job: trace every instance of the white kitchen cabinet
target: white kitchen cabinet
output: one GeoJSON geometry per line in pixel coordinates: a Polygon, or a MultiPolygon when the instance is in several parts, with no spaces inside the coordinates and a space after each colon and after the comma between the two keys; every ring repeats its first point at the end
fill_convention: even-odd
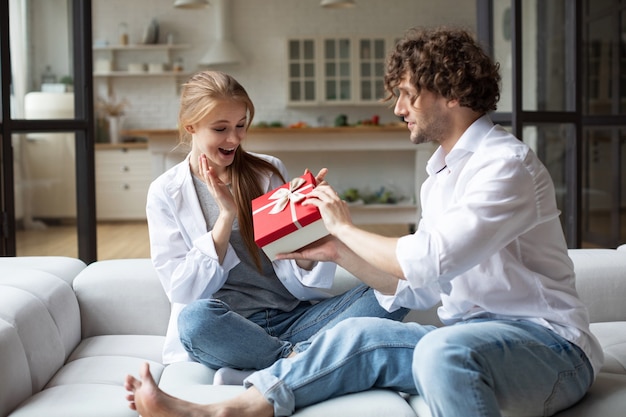
{"type": "Polygon", "coordinates": [[[100,144],[96,146],[95,158],[96,180],[96,214],[98,220],[141,220],[146,218],[145,209],[147,192],[151,181],[151,165],[150,156],[145,144],[124,144],[118,145],[100,144]]]}
{"type": "Polygon", "coordinates": [[[392,38],[380,37],[327,37],[317,38],[288,39],[287,44],[288,72],[288,102],[290,106],[315,105],[379,105],[384,93],[383,85],[385,57],[395,42],[392,38]]]}

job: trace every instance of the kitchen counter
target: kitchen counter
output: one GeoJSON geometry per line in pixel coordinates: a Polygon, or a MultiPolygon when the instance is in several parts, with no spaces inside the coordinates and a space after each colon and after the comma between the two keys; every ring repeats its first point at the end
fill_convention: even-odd
{"type": "MultiPolygon", "coordinates": [[[[253,126],[249,129],[248,134],[253,135],[257,133],[262,134],[271,134],[282,135],[301,134],[305,135],[314,134],[314,135],[321,134],[335,133],[342,134],[357,134],[360,132],[408,132],[405,123],[396,123],[398,124],[383,125],[377,126],[371,125],[367,125],[340,127],[304,127],[300,128],[278,127],[257,127],[253,126]]],[[[169,138],[178,136],[178,130],[174,129],[133,129],[122,131],[122,136],[143,137],[149,139],[164,136],[169,138]]]]}
{"type": "MultiPolygon", "coordinates": [[[[415,224],[419,215],[419,188],[426,177],[425,164],[436,147],[432,144],[415,145],[411,142],[405,123],[381,126],[280,128],[251,127],[243,146],[247,151],[271,154],[281,159],[285,164],[290,175],[299,175],[306,167],[315,173],[324,166],[329,169],[328,179],[339,192],[352,188],[374,193],[382,189],[391,190],[394,194],[404,198],[397,204],[368,204],[351,206],[354,222],[365,224],[390,223],[399,224],[415,224]]],[[[146,138],[151,159],[153,179],[177,163],[188,153],[188,147],[179,145],[177,129],[138,129],[121,132],[123,136],[146,138]]]]}
{"type": "Polygon", "coordinates": [[[106,149],[146,149],[148,146],[147,142],[121,142],[116,144],[108,143],[95,143],[95,150],[106,149]]]}

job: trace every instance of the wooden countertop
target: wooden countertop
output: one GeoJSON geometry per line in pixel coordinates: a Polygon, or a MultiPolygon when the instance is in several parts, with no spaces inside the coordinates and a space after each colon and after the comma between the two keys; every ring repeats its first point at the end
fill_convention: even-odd
{"type": "Polygon", "coordinates": [[[95,149],[146,149],[148,146],[147,142],[123,142],[119,143],[114,143],[116,144],[108,143],[95,143],[95,149]]]}
{"type": "MultiPolygon", "coordinates": [[[[285,127],[281,128],[267,127],[251,127],[248,132],[249,135],[259,134],[273,134],[277,135],[284,134],[317,134],[324,133],[343,134],[343,133],[352,135],[359,132],[369,133],[376,132],[408,132],[406,125],[403,123],[396,123],[396,124],[373,126],[368,125],[341,127],[314,127],[292,128],[285,127]]],[[[175,129],[133,129],[122,131],[122,136],[143,137],[149,138],[157,136],[178,137],[178,131],[175,129]]]]}

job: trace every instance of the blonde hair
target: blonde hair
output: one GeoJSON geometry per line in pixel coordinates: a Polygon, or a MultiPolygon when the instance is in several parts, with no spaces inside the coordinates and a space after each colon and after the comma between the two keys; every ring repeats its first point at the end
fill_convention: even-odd
{"type": "MultiPolygon", "coordinates": [[[[220,101],[231,100],[245,104],[247,113],[246,130],[251,126],[255,110],[252,101],[243,86],[231,76],[219,71],[202,71],[192,76],[182,87],[178,120],[179,132],[181,143],[190,144],[191,136],[184,127],[197,123],[209,114],[220,101]]],[[[236,150],[233,163],[226,169],[230,171],[233,195],[238,209],[238,219],[241,236],[254,263],[260,271],[261,267],[259,249],[254,240],[252,217],[251,201],[265,192],[259,179],[264,175],[274,174],[285,180],[274,165],[245,151],[241,145],[236,150]]]]}
{"type": "Polygon", "coordinates": [[[230,100],[242,103],[246,106],[247,116],[246,130],[251,125],[255,112],[254,106],[249,96],[244,88],[231,76],[222,72],[216,71],[203,71],[197,73],[190,78],[182,87],[178,120],[179,137],[182,143],[189,144],[191,141],[191,136],[184,127],[198,123],[201,120],[215,108],[219,101],[230,100]]]}

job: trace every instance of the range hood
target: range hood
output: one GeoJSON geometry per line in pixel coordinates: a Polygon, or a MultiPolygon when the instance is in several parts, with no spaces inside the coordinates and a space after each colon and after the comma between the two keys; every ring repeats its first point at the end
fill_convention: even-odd
{"type": "Polygon", "coordinates": [[[200,60],[198,64],[204,66],[241,64],[245,61],[238,48],[232,41],[230,37],[231,13],[232,1],[228,0],[211,0],[211,8],[215,11],[214,18],[215,39],[208,51],[200,60]]]}

